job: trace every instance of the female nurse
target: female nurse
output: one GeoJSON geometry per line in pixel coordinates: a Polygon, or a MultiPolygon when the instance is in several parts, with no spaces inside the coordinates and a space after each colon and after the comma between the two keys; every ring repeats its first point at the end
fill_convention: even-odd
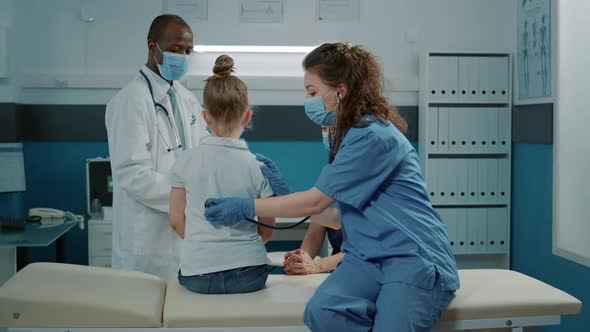
{"type": "Polygon", "coordinates": [[[270,182],[276,197],[263,199],[243,198],[215,198],[205,211],[206,218],[214,225],[232,225],[254,217],[299,217],[319,214],[313,221],[335,229],[340,224],[343,235],[342,251],[345,255],[338,267],[321,285],[307,304],[304,315],[305,324],[313,331],[429,331],[434,327],[459,287],[458,273],[444,224],[428,199],[416,151],[403,134],[407,126],[397,111],[383,96],[383,76],[381,68],[373,55],[361,47],[340,43],[325,43],[309,53],[303,61],[306,96],[303,107],[311,120],[320,126],[333,117],[335,130],[330,140],[330,163],[324,167],[314,187],[307,191],[291,193],[271,159],[259,158],[266,163],[261,169],[270,182]],[[335,203],[340,213],[329,207],[335,203]]]}

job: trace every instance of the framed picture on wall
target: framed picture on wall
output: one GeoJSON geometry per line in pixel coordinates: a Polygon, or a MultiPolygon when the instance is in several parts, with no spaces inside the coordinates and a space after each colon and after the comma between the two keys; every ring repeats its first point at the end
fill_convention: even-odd
{"type": "Polygon", "coordinates": [[[240,0],[240,23],[284,23],[284,0],[240,0]]]}
{"type": "Polygon", "coordinates": [[[320,22],[330,22],[334,21],[347,22],[354,21],[358,22],[360,19],[360,0],[317,0],[317,20],[320,22]]]}
{"type": "Polygon", "coordinates": [[[517,52],[515,57],[516,61],[515,103],[522,104],[553,102],[552,55],[552,38],[551,0],[517,0],[518,5],[517,30],[517,52]]]}
{"type": "Polygon", "coordinates": [[[165,13],[178,15],[188,22],[208,21],[208,0],[165,0],[165,13]]]}

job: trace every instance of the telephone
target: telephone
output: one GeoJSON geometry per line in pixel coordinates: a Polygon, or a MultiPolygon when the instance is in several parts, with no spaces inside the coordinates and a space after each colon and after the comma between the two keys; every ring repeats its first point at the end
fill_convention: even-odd
{"type": "Polygon", "coordinates": [[[65,214],[65,212],[60,210],[48,208],[33,208],[29,210],[29,216],[37,216],[42,218],[43,219],[59,219],[64,218],[65,214]]]}
{"type": "Polygon", "coordinates": [[[68,211],[63,211],[55,209],[49,208],[30,208],[28,215],[30,219],[35,217],[39,218],[43,226],[49,227],[58,225],[64,222],[62,220],[69,219],[78,221],[80,229],[84,229],[84,217],[81,215],[76,215],[68,211]]]}

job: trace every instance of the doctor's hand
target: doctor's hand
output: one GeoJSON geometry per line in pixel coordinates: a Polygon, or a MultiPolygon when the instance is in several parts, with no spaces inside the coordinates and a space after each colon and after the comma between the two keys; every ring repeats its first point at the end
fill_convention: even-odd
{"type": "Polygon", "coordinates": [[[231,226],[239,223],[247,218],[254,219],[254,199],[250,198],[239,198],[231,197],[229,198],[220,198],[208,199],[205,204],[205,209],[204,216],[212,225],[231,226]]]}
{"type": "Polygon", "coordinates": [[[255,154],[257,160],[263,162],[264,165],[261,166],[261,170],[263,174],[268,180],[271,187],[276,197],[277,196],[281,196],[291,194],[292,192],[285,182],[278,168],[274,162],[270,159],[260,154],[255,154]]]}
{"type": "Polygon", "coordinates": [[[284,270],[285,274],[290,275],[304,275],[320,273],[322,272],[319,260],[312,259],[308,253],[301,249],[299,249],[292,251],[288,252],[285,256],[284,265],[284,270]]]}

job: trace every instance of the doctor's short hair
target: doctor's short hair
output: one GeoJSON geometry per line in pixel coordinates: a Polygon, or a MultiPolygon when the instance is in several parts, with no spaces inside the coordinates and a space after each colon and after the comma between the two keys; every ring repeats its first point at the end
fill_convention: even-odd
{"type": "Polygon", "coordinates": [[[180,16],[176,15],[169,14],[165,14],[156,17],[152,22],[149,29],[147,38],[153,40],[159,40],[163,32],[169,24],[173,23],[177,25],[184,26],[190,28],[187,22],[183,20],[180,16]]]}
{"type": "Polygon", "coordinates": [[[206,81],[203,94],[204,109],[218,121],[228,124],[236,123],[241,120],[245,112],[249,109],[248,92],[247,85],[240,79],[234,75],[234,61],[229,55],[221,55],[216,60],[213,70],[213,76],[209,77],[206,81]]]}

